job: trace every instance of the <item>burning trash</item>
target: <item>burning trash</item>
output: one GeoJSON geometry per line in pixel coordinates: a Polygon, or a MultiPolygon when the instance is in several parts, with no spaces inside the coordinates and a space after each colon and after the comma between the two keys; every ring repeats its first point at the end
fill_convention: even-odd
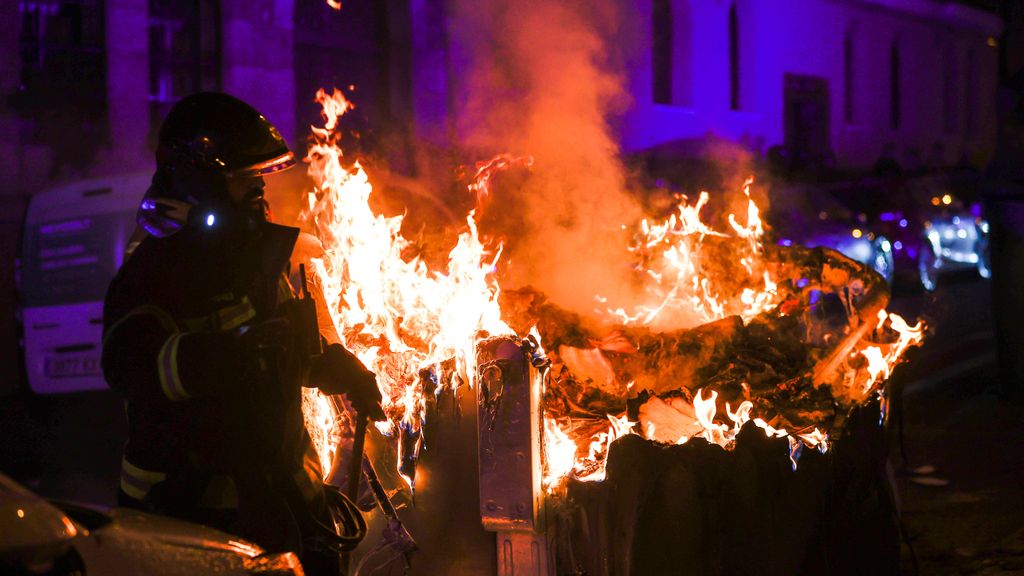
{"type": "MultiPolygon", "coordinates": [[[[878,403],[878,418],[885,418],[884,383],[906,349],[921,342],[924,327],[887,312],[888,288],[881,276],[831,250],[763,245],[764,226],[747,181],[744,186],[745,214],[728,216],[728,228],[716,229],[701,218],[709,197],[702,192],[692,204],[683,200],[666,220],[638,222],[627,252],[639,299],[623,304],[595,294],[595,313],[587,316],[561,307],[536,288],[498,285],[503,247],[487,243],[470,211],[442,270],[431,269],[402,234],[403,216],[384,217],[370,209],[371,185],[361,164],[343,162],[335,130],[340,116],[351,106],[341,93],[318,92],[326,124],[316,129],[307,159],[316,190],[310,193],[306,220],[325,247],[324,257],[313,261],[312,284],[322,292],[329,340],[341,341],[377,374],[388,420],[377,429],[390,440],[398,473],[411,494],[416,492],[418,460],[432,449],[428,406],[467,387],[478,396],[481,512],[485,525],[501,533],[539,530],[545,498],[578,504],[587,500],[585,484],[605,480],[626,445],[636,454],[655,453],[637,444],[688,451],[732,450],[744,442],[757,446],[781,446],[790,472],[800,470],[808,453],[828,453],[860,407],[878,403]],[[489,493],[484,479],[522,477],[518,488],[489,493]],[[522,498],[504,505],[498,503],[521,488],[522,498]],[[516,463],[502,462],[503,453],[524,455],[516,463]]],[[[329,471],[344,417],[339,407],[312,392],[306,398],[307,423],[329,471]]],[[[484,200],[496,171],[512,166],[529,169],[534,159],[503,155],[481,165],[470,191],[484,200]]]]}

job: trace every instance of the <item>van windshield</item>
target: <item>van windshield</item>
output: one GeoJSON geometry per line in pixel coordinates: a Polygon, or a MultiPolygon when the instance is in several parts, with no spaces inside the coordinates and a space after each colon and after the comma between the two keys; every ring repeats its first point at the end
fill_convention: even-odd
{"type": "Polygon", "coordinates": [[[134,226],[134,211],[93,215],[48,222],[26,224],[22,256],[22,300],[25,307],[55,306],[99,301],[103,301],[108,286],[122,262],[125,246],[134,226]]]}

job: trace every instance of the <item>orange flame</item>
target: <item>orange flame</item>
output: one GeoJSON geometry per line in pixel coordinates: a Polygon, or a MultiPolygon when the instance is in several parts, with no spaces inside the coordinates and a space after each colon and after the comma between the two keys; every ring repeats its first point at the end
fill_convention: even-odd
{"type": "MultiPolygon", "coordinates": [[[[466,227],[449,253],[446,271],[431,270],[420,258],[406,256],[412,245],[401,233],[403,215],[388,217],[374,213],[368,203],[373,190],[362,167],[356,162],[349,171],[341,163],[342,154],[333,131],[340,116],[353,107],[338,90],[329,95],[321,89],[316,98],[323,108],[324,128],[313,128],[314,140],[308,152],[309,173],[317,188],[309,197],[308,218],[327,250],[322,259],[314,259],[312,265],[339,338],[377,375],[385,410],[391,421],[377,427],[391,433],[399,420],[419,430],[426,412],[420,370],[433,370],[441,387],[456,387],[460,382],[475,383],[475,343],[479,333],[508,334],[512,332],[501,319],[493,273],[501,248],[490,253],[480,240],[472,212],[467,216],[466,227]]],[[[323,404],[314,397],[307,401],[306,409],[318,414],[323,404]]],[[[327,422],[327,415],[316,415],[314,421],[327,422]]],[[[321,428],[320,437],[330,436],[321,428]]],[[[321,460],[328,458],[321,449],[321,460]]]]}
{"type": "Polygon", "coordinates": [[[780,302],[776,283],[764,266],[761,241],[764,231],[759,210],[749,194],[753,178],[748,178],[743,187],[748,203],[746,223],[741,225],[732,213],[727,217],[735,237],[746,240],[745,247],[736,255],[748,277],[739,281],[755,286],[746,286],[736,295],[730,295],[723,282],[736,283],[737,279],[710,274],[708,257],[704,252],[705,240],[711,237],[726,238],[730,235],[714,230],[703,221],[700,214],[710,196],[702,191],[693,205],[681,203],[674,214],[663,222],[655,224],[645,219],[640,223],[639,240],[631,251],[644,256],[646,263],[643,267],[648,302],[627,310],[623,308],[611,309],[607,312],[624,324],[662,326],[682,323],[690,325],[718,320],[731,315],[739,315],[746,321],[772,308],[780,302]]]}
{"type": "Polygon", "coordinates": [[[337,415],[329,399],[318,390],[311,388],[302,388],[303,413],[306,427],[319,457],[321,467],[325,475],[329,473],[336,454],[337,440],[337,415]]]}
{"type": "Polygon", "coordinates": [[[860,352],[868,361],[867,367],[868,377],[864,383],[862,392],[866,395],[878,383],[887,379],[907,348],[914,345],[919,345],[923,339],[924,326],[922,321],[911,327],[901,316],[882,310],[879,314],[879,321],[877,329],[881,329],[888,321],[890,329],[896,333],[897,337],[895,343],[880,345],[869,345],[860,352]]]}
{"type": "Polygon", "coordinates": [[[545,416],[544,421],[544,442],[543,442],[545,462],[544,478],[542,484],[549,493],[554,492],[563,480],[569,476],[575,466],[577,446],[567,433],[560,428],[555,420],[545,416]]]}

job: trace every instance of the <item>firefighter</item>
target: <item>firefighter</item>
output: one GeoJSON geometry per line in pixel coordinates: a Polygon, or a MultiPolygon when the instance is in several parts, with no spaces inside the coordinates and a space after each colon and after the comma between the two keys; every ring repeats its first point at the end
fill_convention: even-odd
{"type": "Polygon", "coordinates": [[[272,551],[298,552],[308,572],[337,571],[337,556],[311,546],[332,529],[320,464],[302,420],[301,386],[317,387],[327,394],[345,394],[362,416],[383,419],[375,376],[352,354],[336,343],[314,357],[297,346],[308,327],[296,325],[285,311],[295,294],[288,280],[289,260],[299,230],[267,222],[263,176],[290,167],[296,160],[277,130],[259,112],[240,100],[221,93],[200,93],[185,98],[172,108],[159,131],[156,173],[139,209],[138,222],[148,233],[131,253],[110,285],[105,303],[102,366],[108,384],[125,398],[129,433],[123,456],[119,504],[198,522],[241,535],[272,551]]]}

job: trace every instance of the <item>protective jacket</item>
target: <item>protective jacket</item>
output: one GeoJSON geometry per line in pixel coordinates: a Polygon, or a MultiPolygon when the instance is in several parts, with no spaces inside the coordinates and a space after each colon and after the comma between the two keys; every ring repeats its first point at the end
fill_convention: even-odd
{"type": "Polygon", "coordinates": [[[277,348],[248,345],[243,333],[281,318],[281,303],[295,296],[287,279],[287,262],[299,230],[260,221],[252,229],[219,232],[190,226],[167,238],[146,237],[124,264],[108,290],[104,311],[103,370],[109,385],[125,397],[129,431],[120,481],[122,504],[134,505],[165,514],[213,525],[249,538],[269,549],[296,550],[309,524],[324,520],[323,474],[303,422],[301,407],[301,375],[305,372],[277,348]]]}

